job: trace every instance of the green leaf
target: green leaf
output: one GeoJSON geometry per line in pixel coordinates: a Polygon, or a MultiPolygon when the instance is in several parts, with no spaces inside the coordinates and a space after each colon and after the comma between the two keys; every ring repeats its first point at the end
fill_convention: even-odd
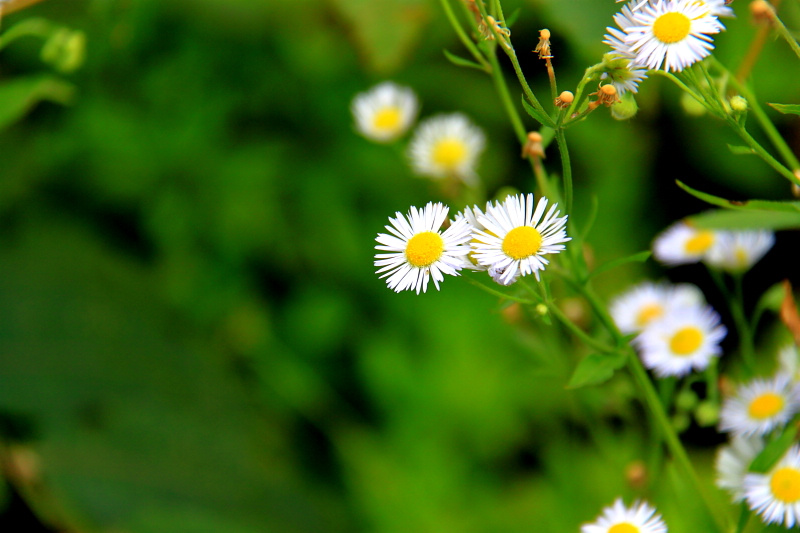
{"type": "Polygon", "coordinates": [[[551,118],[547,115],[540,112],[530,104],[526,101],[524,95],[522,97],[522,104],[526,112],[533,118],[543,125],[551,127],[555,127],[555,124],[551,118]]]}
{"type": "Polygon", "coordinates": [[[699,228],[710,229],[744,230],[751,229],[766,229],[775,230],[800,228],[800,212],[767,211],[763,210],[726,210],[718,209],[688,217],[687,220],[693,225],[699,228]]]}
{"type": "Polygon", "coordinates": [[[591,385],[595,385],[600,384],[610,379],[613,375],[615,370],[619,369],[625,364],[626,358],[626,353],[614,353],[612,354],[591,354],[587,356],[579,363],[567,385],[567,389],[573,389],[591,385]]]}
{"type": "Polygon", "coordinates": [[[768,103],[768,105],[772,107],[781,113],[786,114],[791,114],[800,115],[800,105],[796,104],[782,104],[768,103]]]}
{"type": "Polygon", "coordinates": [[[779,211],[783,212],[800,213],[800,202],[796,201],[786,202],[763,200],[750,200],[740,201],[724,199],[713,195],[696,190],[681,182],[676,180],[678,186],[693,196],[710,204],[729,209],[752,210],[761,210],[775,212],[779,211]]]}
{"type": "Polygon", "coordinates": [[[451,53],[447,50],[443,49],[444,54],[449,61],[454,64],[458,66],[470,68],[474,68],[485,72],[485,68],[478,63],[458,56],[451,53]]]}
{"type": "Polygon", "coordinates": [[[632,262],[645,262],[651,255],[651,251],[642,251],[626,257],[616,259],[608,262],[595,269],[590,275],[590,278],[610,270],[624,264],[632,262]]]}
{"type": "Polygon", "coordinates": [[[505,18],[505,25],[507,28],[511,28],[511,27],[518,19],[521,12],[521,8],[516,8],[510,15],[505,18]]]}
{"type": "Polygon", "coordinates": [[[752,148],[745,146],[727,144],[728,147],[731,152],[736,155],[754,155],[755,153],[752,148]]]}
{"type": "Polygon", "coordinates": [[[752,462],[749,468],[750,472],[764,473],[770,470],[785,453],[793,443],[798,431],[796,420],[786,426],[783,433],[769,442],[761,452],[756,457],[752,462]]]}
{"type": "Polygon", "coordinates": [[[0,84],[0,131],[20,119],[26,114],[40,101],[47,100],[63,104],[70,103],[74,95],[74,87],[70,84],[57,78],[45,75],[33,77],[17,78],[0,84]]]}

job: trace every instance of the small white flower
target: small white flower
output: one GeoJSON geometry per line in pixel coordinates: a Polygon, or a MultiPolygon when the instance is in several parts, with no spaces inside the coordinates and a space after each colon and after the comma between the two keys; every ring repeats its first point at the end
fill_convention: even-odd
{"type": "Polygon", "coordinates": [[[774,232],[762,230],[760,231],[726,231],[718,232],[718,237],[703,261],[712,267],[732,272],[742,272],[748,270],[757,262],[773,247],[775,241],[774,232]]]}
{"type": "Polygon", "coordinates": [[[548,200],[542,196],[534,209],[534,194],[521,195],[515,196],[508,196],[502,204],[496,203],[487,207],[487,212],[478,219],[485,229],[474,231],[471,245],[475,252],[474,257],[479,263],[494,270],[499,277],[495,280],[502,284],[509,284],[518,276],[533,274],[539,281],[539,272],[550,262],[543,256],[560,252],[565,249],[563,243],[571,240],[566,234],[565,227],[567,216],[560,217],[555,204],[546,212],[548,200]]]}
{"type": "Polygon", "coordinates": [[[392,235],[380,233],[375,240],[380,244],[374,247],[378,250],[388,252],[376,254],[375,267],[381,267],[376,273],[382,273],[380,279],[388,276],[387,285],[397,292],[404,290],[426,291],[429,279],[433,278],[434,284],[438,290],[444,274],[457,275],[459,270],[464,267],[464,257],[470,251],[467,243],[470,239],[471,228],[465,219],[455,221],[443,233],[439,231],[446,218],[449,209],[441,204],[429,202],[423,209],[411,208],[407,217],[397,211],[395,219],[390,218],[391,225],[384,226],[392,235]]]}
{"type": "Polygon", "coordinates": [[[800,447],[795,443],[767,474],[750,473],[745,476],[744,483],[745,498],[750,509],[759,514],[765,523],[777,523],[791,529],[800,523],[800,447]]]}
{"type": "Polygon", "coordinates": [[[729,444],[723,446],[718,450],[715,461],[715,469],[717,473],[716,485],[720,488],[730,492],[734,503],[741,501],[745,498],[744,489],[744,479],[751,463],[764,447],[764,441],[758,436],[748,436],[734,435],[729,444]]]}
{"type": "Polygon", "coordinates": [[[635,63],[631,57],[625,56],[618,52],[612,52],[605,55],[603,61],[603,73],[600,79],[609,81],[617,90],[617,95],[621,96],[628,92],[637,93],[639,83],[646,78],[647,69],[644,67],[635,63]]]}
{"type": "Polygon", "coordinates": [[[622,333],[626,334],[640,331],[654,321],[665,318],[675,311],[685,307],[703,305],[705,301],[701,291],[696,286],[689,284],[672,285],[667,283],[656,284],[651,282],[645,282],[636,286],[617,297],[611,302],[610,311],[613,318],[622,333]]]}
{"type": "Polygon", "coordinates": [[[710,306],[691,306],[649,325],[633,341],[639,352],[644,365],[653,371],[658,377],[675,376],[682,376],[692,371],[705,369],[713,358],[721,355],[720,343],[727,333],[726,328],[720,324],[720,316],[710,306]]]}
{"type": "Polygon", "coordinates": [[[621,498],[617,498],[612,506],[604,508],[602,513],[593,523],[581,525],[581,533],[667,533],[667,527],[663,520],[654,508],[645,502],[635,502],[631,508],[626,508],[621,498]]]}
{"type": "Polygon", "coordinates": [[[413,169],[418,174],[435,178],[456,177],[469,184],[474,184],[477,179],[475,169],[478,158],[485,146],[485,137],[482,131],[460,112],[433,116],[421,122],[415,132],[409,146],[409,153],[413,169]]]}
{"type": "Polygon", "coordinates": [[[351,110],[354,117],[356,129],[365,137],[376,142],[388,143],[395,140],[404,134],[410,127],[416,118],[419,107],[417,97],[411,89],[399,86],[392,82],[384,82],[365,92],[357,94],[351,105],[351,110]]]}
{"type": "Polygon", "coordinates": [[[685,0],[659,0],[646,4],[632,13],[634,22],[626,31],[625,43],[629,46],[629,50],[636,55],[636,62],[652,69],[663,69],[667,71],[679,71],[708,56],[713,48],[713,40],[710,35],[718,33],[725,28],[705,5],[685,0]]]}
{"type": "Polygon", "coordinates": [[[779,374],[770,379],[757,378],[741,386],[734,395],[724,401],[720,414],[720,431],[729,432],[740,435],[766,435],[774,429],[785,425],[800,409],[800,390],[786,374],[779,374]]]}
{"type": "Polygon", "coordinates": [[[656,237],[653,244],[653,253],[655,258],[662,263],[671,266],[701,262],[705,257],[717,239],[717,232],[710,230],[703,230],[695,228],[683,221],[679,221],[668,228],[656,237]]]}

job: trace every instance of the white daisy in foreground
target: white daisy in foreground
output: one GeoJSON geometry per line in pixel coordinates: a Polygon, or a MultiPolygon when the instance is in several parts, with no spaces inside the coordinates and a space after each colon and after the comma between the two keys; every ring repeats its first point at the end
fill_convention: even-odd
{"type": "Polygon", "coordinates": [[[761,517],[763,522],[781,524],[787,528],[793,528],[800,523],[800,447],[795,443],[767,474],[750,473],[745,476],[744,485],[745,496],[748,506],[761,517]]]}
{"type": "Polygon", "coordinates": [[[705,5],[685,0],[659,0],[646,4],[632,13],[635,24],[627,29],[625,41],[631,52],[636,54],[636,62],[652,69],[662,69],[668,71],[679,71],[708,56],[714,47],[710,36],[721,31],[725,28],[705,5]]]}
{"type": "Polygon", "coordinates": [[[711,230],[703,230],[695,228],[680,220],[669,227],[656,237],[653,244],[653,255],[659,262],[671,266],[694,263],[703,260],[717,239],[717,233],[711,230]]]}
{"type": "Polygon", "coordinates": [[[686,375],[694,369],[699,371],[705,369],[713,358],[721,355],[720,343],[727,333],[726,328],[720,324],[720,316],[710,306],[691,306],[649,325],[633,341],[639,352],[644,365],[659,377],[686,375]]]}
{"type": "Polygon", "coordinates": [[[611,302],[610,309],[611,314],[620,331],[625,334],[641,331],[652,322],[666,317],[673,312],[684,307],[701,305],[706,303],[702,293],[696,286],[689,284],[672,285],[667,283],[660,283],[644,282],[634,287],[616,298],[611,302]]]}
{"type": "Polygon", "coordinates": [[[718,451],[715,461],[715,469],[717,473],[716,485],[720,488],[730,492],[734,503],[741,501],[745,498],[744,489],[744,479],[751,463],[764,447],[763,440],[757,436],[748,436],[734,435],[730,443],[721,447],[718,451]]]}
{"type": "Polygon", "coordinates": [[[647,2],[647,0],[638,2],[633,0],[621,8],[620,12],[613,15],[614,21],[618,28],[606,27],[608,33],[604,36],[603,43],[609,46],[620,55],[627,58],[634,59],[636,54],[630,48],[626,41],[629,29],[640,24],[634,19],[633,12],[647,2]]]}
{"type": "Polygon", "coordinates": [[[419,107],[417,97],[411,89],[399,86],[392,82],[384,82],[365,92],[357,94],[351,105],[351,110],[355,120],[356,129],[365,137],[376,142],[391,142],[403,135],[410,127],[416,118],[419,107]]]}
{"type": "Polygon", "coordinates": [[[757,378],[739,387],[735,394],[724,401],[720,414],[720,431],[729,432],[740,435],[766,435],[774,429],[785,425],[800,409],[800,390],[787,374],[779,374],[770,379],[757,378]]]}
{"type": "Polygon", "coordinates": [[[546,212],[548,200],[542,196],[534,209],[534,194],[521,195],[515,196],[508,196],[502,204],[498,203],[488,206],[486,213],[478,218],[485,230],[474,229],[471,245],[475,252],[474,256],[478,263],[496,271],[498,284],[510,284],[515,277],[533,274],[539,281],[539,272],[550,262],[543,256],[560,252],[565,249],[563,243],[571,240],[566,234],[565,227],[567,216],[560,217],[555,204],[546,212]]]}
{"type": "Polygon", "coordinates": [[[621,498],[618,498],[612,506],[604,508],[602,513],[592,524],[585,524],[581,526],[581,533],[667,533],[667,526],[655,509],[645,502],[635,502],[631,508],[626,508],[621,498]]]}
{"type": "Polygon", "coordinates": [[[475,171],[478,158],[485,146],[485,137],[482,131],[465,116],[459,113],[432,116],[419,124],[409,145],[409,154],[414,171],[418,174],[435,178],[455,177],[473,185],[477,178],[475,171]]]}
{"type": "Polygon", "coordinates": [[[382,273],[380,279],[388,276],[387,285],[397,292],[404,290],[416,290],[417,294],[426,291],[429,279],[433,278],[434,284],[438,290],[444,274],[457,275],[459,270],[464,267],[464,257],[471,251],[466,243],[470,240],[471,228],[464,218],[454,222],[443,232],[439,231],[447,216],[449,209],[441,204],[429,202],[423,209],[411,208],[407,217],[397,211],[395,219],[390,218],[391,225],[384,226],[392,235],[380,233],[375,240],[380,244],[374,247],[378,250],[388,252],[376,254],[375,266],[380,268],[376,273],[382,273]]]}
{"type": "Polygon", "coordinates": [[[731,272],[743,272],[748,270],[766,254],[774,245],[775,237],[773,232],[764,230],[756,231],[719,232],[715,243],[709,250],[704,262],[712,267],[731,272]]]}

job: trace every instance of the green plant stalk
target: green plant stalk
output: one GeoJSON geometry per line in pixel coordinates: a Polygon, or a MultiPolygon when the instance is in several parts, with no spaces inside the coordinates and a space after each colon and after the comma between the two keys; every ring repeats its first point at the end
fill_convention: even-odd
{"type": "Polygon", "coordinates": [[[709,268],[708,271],[718,288],[725,298],[730,308],[731,314],[734,320],[740,343],[739,349],[742,357],[742,361],[749,375],[753,374],[754,368],[755,352],[752,331],[744,313],[741,278],[737,281],[735,290],[732,294],[719,271],[709,268]]]}
{"type": "Polygon", "coordinates": [[[556,131],[556,139],[561,157],[564,187],[565,211],[569,215],[572,211],[573,189],[571,164],[568,147],[563,128],[559,127],[556,131]]]}
{"type": "MultiPolygon", "coordinates": [[[[601,69],[602,64],[598,64],[591,67],[587,68],[582,79],[581,79],[575,93],[573,102],[569,107],[567,112],[565,115],[569,123],[569,117],[578,109],[587,83],[592,80],[601,69]]],[[[558,125],[563,124],[559,120],[558,125]]]]}
{"type": "Polygon", "coordinates": [[[800,58],[800,46],[778,16],[773,6],[772,10],[773,12],[772,22],[775,24],[775,28],[781,37],[783,37],[787,42],[796,55],[800,58]]]}
{"type": "Polygon", "coordinates": [[[491,65],[491,75],[493,79],[496,90],[510,120],[521,145],[525,145],[527,138],[527,133],[520,116],[512,100],[506,83],[495,54],[488,54],[489,61],[491,65]]]}
{"type": "Polygon", "coordinates": [[[55,30],[55,26],[50,22],[41,18],[31,18],[18,23],[7,30],[0,36],[0,50],[4,48],[12,42],[20,38],[28,36],[40,37],[47,40],[55,30]]]}
{"type": "Polygon", "coordinates": [[[527,305],[536,305],[538,302],[517,297],[507,294],[486,285],[468,276],[463,276],[464,279],[471,284],[492,295],[498,297],[527,305]]]}
{"type": "Polygon", "coordinates": [[[800,178],[777,160],[768,152],[751,136],[747,130],[732,118],[729,118],[727,121],[732,128],[758,156],[780,174],[796,185],[800,186],[800,178]]]}
{"type": "Polygon", "coordinates": [[[441,4],[450,23],[462,43],[472,55],[484,68],[487,72],[491,72],[491,66],[482,55],[476,45],[469,37],[462,27],[461,24],[453,11],[449,3],[449,0],[441,0],[441,4]]]}

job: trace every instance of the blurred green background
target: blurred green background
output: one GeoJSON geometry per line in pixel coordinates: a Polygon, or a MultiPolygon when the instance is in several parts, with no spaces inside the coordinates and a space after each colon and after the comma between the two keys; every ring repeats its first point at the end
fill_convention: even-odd
{"type": "MultiPolygon", "coordinates": [[[[402,148],[374,145],[354,133],[349,107],[352,96],[387,78],[412,87],[421,99],[423,115],[462,110],[487,132],[488,146],[478,170],[490,194],[507,185],[529,192],[534,182],[488,76],[447,63],[441,50],[464,54],[435,0],[71,0],[50,0],[2,18],[2,30],[36,16],[86,33],[86,63],[73,74],[56,74],[38,58],[42,40],[23,38],[0,52],[0,84],[49,76],[75,87],[70,105],[42,102],[0,133],[0,415],[6,478],[0,501],[7,520],[33,508],[47,531],[234,533],[265,532],[575,532],[619,496],[656,501],[673,532],[703,531],[697,502],[686,501],[679,478],[662,472],[663,484],[637,484],[628,470],[649,457],[649,430],[625,376],[596,389],[565,390],[565,384],[584,350],[559,331],[453,277],[438,292],[394,294],[373,272],[373,240],[395,212],[440,200],[462,209],[429,181],[411,176],[402,148]]],[[[662,79],[649,79],[641,86],[637,118],[616,123],[604,109],[569,131],[576,185],[575,222],[585,222],[593,198],[599,203],[598,220],[588,240],[596,264],[646,249],[656,233],[676,219],[702,210],[702,204],[675,189],[675,178],[715,194],[736,198],[786,198],[787,183],[758,161],[727,152],[735,137],[711,118],[686,116],[678,93],[662,79]]],[[[520,10],[511,34],[526,72],[543,101],[549,99],[544,69],[533,53],[540,27],[551,28],[559,87],[573,90],[583,71],[607,50],[600,40],[618,6],[609,0],[503,1],[506,14],[520,10]]],[[[782,43],[770,43],[755,71],[756,89],[764,101],[797,103],[796,59],[782,43]]],[[[720,58],[735,67],[754,33],[742,1],[734,4],[739,16],[717,40],[720,58]]],[[[752,274],[752,295],[786,276],[785,262],[798,236],[784,232],[776,249],[752,274]]],[[[598,289],[608,298],[641,279],[664,277],[667,272],[650,262],[598,277],[598,289]]],[[[701,472],[708,473],[716,439],[712,431],[696,429],[688,438],[701,472]]],[[[707,283],[700,270],[687,267],[668,273],[675,279],[707,283]]],[[[796,143],[799,138],[796,121],[777,116],[781,129],[796,143]]],[[[551,149],[546,164],[558,173],[558,153],[551,149]]],[[[797,20],[797,5],[788,5],[787,24],[797,20]]],[[[728,512],[726,495],[716,494],[722,512],[728,512]]]]}

